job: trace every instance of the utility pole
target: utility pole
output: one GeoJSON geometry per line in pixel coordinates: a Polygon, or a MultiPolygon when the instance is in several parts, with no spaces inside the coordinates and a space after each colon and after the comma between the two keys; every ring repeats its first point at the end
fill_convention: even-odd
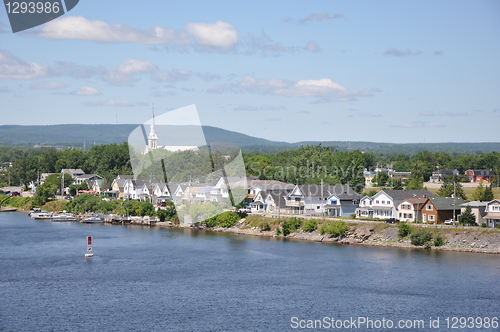
{"type": "Polygon", "coordinates": [[[456,222],[455,218],[456,218],[455,210],[455,206],[456,198],[455,200],[456,194],[456,182],[454,178],[454,184],[453,182],[454,187],[453,202],[453,220],[454,224],[456,222]]]}

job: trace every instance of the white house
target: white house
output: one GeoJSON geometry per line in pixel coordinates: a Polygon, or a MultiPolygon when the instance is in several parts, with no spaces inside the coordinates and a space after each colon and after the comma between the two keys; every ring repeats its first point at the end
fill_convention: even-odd
{"type": "Polygon", "coordinates": [[[427,190],[382,190],[370,198],[366,197],[361,198],[360,205],[356,210],[356,216],[359,217],[378,218],[382,219],[391,218],[398,218],[398,213],[397,208],[399,203],[403,200],[410,198],[421,198],[434,197],[434,195],[427,190]]]}
{"type": "Polygon", "coordinates": [[[500,200],[496,199],[487,203],[486,208],[487,215],[483,217],[486,221],[486,225],[489,227],[498,227],[500,224],[500,200]]]}
{"type": "Polygon", "coordinates": [[[348,216],[353,213],[358,205],[361,195],[357,193],[347,185],[296,185],[294,189],[285,196],[285,202],[288,212],[296,214],[326,214],[348,216]]]}

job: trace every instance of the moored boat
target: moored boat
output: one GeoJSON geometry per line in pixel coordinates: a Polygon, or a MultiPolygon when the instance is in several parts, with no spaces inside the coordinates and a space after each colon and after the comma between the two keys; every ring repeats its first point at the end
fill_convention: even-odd
{"type": "Polygon", "coordinates": [[[79,222],[86,223],[102,223],[104,222],[104,218],[100,215],[95,214],[91,216],[83,219],[79,222]]]}
{"type": "Polygon", "coordinates": [[[66,213],[62,213],[62,214],[53,215],[51,219],[53,220],[51,221],[75,221],[77,220],[75,216],[71,214],[66,213]]]}

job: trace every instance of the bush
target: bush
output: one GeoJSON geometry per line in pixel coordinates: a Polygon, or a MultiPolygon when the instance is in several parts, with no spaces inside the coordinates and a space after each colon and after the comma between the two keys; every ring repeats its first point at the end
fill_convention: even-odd
{"type": "Polygon", "coordinates": [[[303,227],[303,230],[306,232],[312,232],[316,230],[317,228],[317,224],[316,220],[312,219],[306,221],[303,227]]]}
{"type": "Polygon", "coordinates": [[[281,227],[277,227],[276,230],[276,235],[281,235],[282,233],[281,229],[279,228],[281,227]]]}
{"type": "Polygon", "coordinates": [[[270,231],[271,229],[270,224],[267,222],[262,223],[262,221],[259,226],[260,230],[263,231],[270,231]]]}
{"type": "Polygon", "coordinates": [[[354,213],[350,215],[351,220],[352,219],[356,219],[357,217],[355,213],[354,213]]]}
{"type": "Polygon", "coordinates": [[[434,243],[434,246],[438,247],[444,245],[445,241],[444,242],[444,238],[441,234],[437,233],[434,238],[433,245],[434,243]]]}
{"type": "Polygon", "coordinates": [[[487,227],[486,223],[482,223],[481,226],[481,227],[486,228],[487,227]]]}
{"type": "Polygon", "coordinates": [[[209,218],[203,221],[203,224],[207,226],[208,227],[214,227],[218,226],[222,227],[227,228],[235,226],[237,222],[240,218],[238,214],[234,212],[228,211],[220,214],[214,217],[209,218]]]}
{"type": "Polygon", "coordinates": [[[282,223],[282,234],[285,236],[289,235],[289,234],[294,232],[299,229],[300,229],[302,223],[300,219],[294,217],[286,220],[282,223]]]}
{"type": "Polygon", "coordinates": [[[410,239],[412,244],[417,246],[421,246],[426,245],[431,241],[433,236],[431,232],[424,229],[419,229],[416,231],[411,233],[410,239]]]}
{"type": "Polygon", "coordinates": [[[398,236],[401,238],[403,238],[411,234],[413,230],[413,228],[405,222],[400,222],[398,225],[398,236]]]}
{"type": "Polygon", "coordinates": [[[334,221],[327,224],[322,224],[319,229],[320,234],[328,234],[334,237],[344,236],[348,229],[348,226],[342,221],[334,221]]]}

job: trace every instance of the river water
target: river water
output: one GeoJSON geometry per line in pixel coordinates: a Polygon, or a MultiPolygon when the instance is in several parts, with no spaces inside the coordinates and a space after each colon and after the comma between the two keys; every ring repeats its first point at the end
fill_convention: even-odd
{"type": "Polygon", "coordinates": [[[344,321],[343,330],[387,330],[383,327],[392,321],[393,331],[452,330],[496,331],[495,325],[484,328],[486,321],[500,315],[500,255],[493,255],[342,245],[296,241],[181,229],[165,229],[134,226],[97,225],[66,222],[35,221],[23,213],[0,213],[0,331],[291,331],[309,327],[316,327],[308,330],[330,330],[332,319],[344,321]],[[94,240],[94,258],[84,258],[86,239],[90,234],[94,240]],[[481,319],[472,325],[460,326],[459,317],[481,319]],[[454,317],[456,328],[451,329],[454,317]],[[417,327],[420,320],[425,325],[417,327]]]}

